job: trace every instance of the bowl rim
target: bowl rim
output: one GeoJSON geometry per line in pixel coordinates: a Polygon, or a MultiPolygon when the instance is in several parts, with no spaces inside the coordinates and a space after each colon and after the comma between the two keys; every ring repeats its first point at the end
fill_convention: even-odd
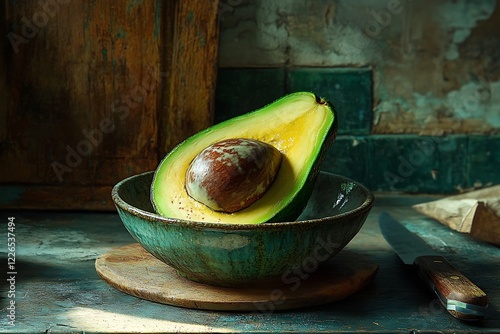
{"type": "Polygon", "coordinates": [[[321,224],[328,220],[329,222],[333,218],[337,221],[341,221],[351,217],[356,216],[370,210],[374,202],[374,195],[370,190],[360,183],[347,177],[340,175],[324,171],[320,171],[321,174],[325,174],[337,178],[341,179],[346,182],[351,182],[361,189],[366,196],[364,202],[359,206],[352,210],[333,216],[325,217],[314,219],[280,222],[273,222],[256,224],[244,223],[232,223],[216,222],[194,221],[175,218],[170,218],[154,213],[140,209],[124,201],[119,194],[120,188],[126,183],[135,178],[151,174],[155,175],[153,170],[141,173],[137,174],[128,177],[118,182],[112,189],[111,195],[115,206],[129,213],[149,221],[153,221],[171,225],[176,225],[194,228],[224,230],[262,230],[282,228],[297,225],[303,226],[321,224]]]}

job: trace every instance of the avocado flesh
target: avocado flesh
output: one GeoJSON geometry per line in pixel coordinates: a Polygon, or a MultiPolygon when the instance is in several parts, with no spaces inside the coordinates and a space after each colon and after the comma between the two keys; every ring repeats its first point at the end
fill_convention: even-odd
{"type": "Polygon", "coordinates": [[[295,220],[302,211],[306,204],[314,185],[323,157],[335,138],[337,127],[336,115],[332,106],[326,101],[309,92],[298,92],[286,96],[262,108],[215,125],[190,137],[173,149],[160,163],[155,173],[151,189],[151,199],[154,207],[158,214],[169,218],[208,222],[251,224],[270,222],[295,220]],[[231,138],[245,138],[263,141],[277,148],[283,155],[282,164],[275,180],[264,196],[243,210],[230,214],[212,210],[189,196],[185,188],[185,174],[192,160],[206,147],[216,142],[231,138]]]}

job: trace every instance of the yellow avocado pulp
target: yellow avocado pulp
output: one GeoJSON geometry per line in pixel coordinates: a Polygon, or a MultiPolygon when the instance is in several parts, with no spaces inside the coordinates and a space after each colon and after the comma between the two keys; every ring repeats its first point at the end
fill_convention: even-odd
{"type": "Polygon", "coordinates": [[[220,123],[190,137],[173,149],[162,161],[156,170],[151,191],[151,199],[156,211],[164,217],[207,222],[254,224],[271,221],[294,220],[300,213],[307,202],[311,191],[300,191],[306,188],[311,189],[319,170],[319,165],[325,152],[334,140],[336,133],[336,117],[333,109],[327,101],[318,98],[312,93],[300,92],[288,95],[261,109],[220,123]],[[268,143],[278,149],[283,155],[282,165],[274,182],[264,196],[245,209],[231,214],[214,211],[193,199],[187,193],[184,186],[186,170],[196,155],[209,145],[230,138],[243,138],[259,140],[268,143]]]}

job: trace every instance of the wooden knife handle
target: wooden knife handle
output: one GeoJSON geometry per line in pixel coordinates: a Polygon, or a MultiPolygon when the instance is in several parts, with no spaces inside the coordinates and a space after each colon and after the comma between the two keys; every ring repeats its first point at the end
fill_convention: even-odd
{"type": "Polygon", "coordinates": [[[438,297],[441,303],[451,315],[460,320],[479,320],[483,318],[488,305],[488,297],[482,290],[455,268],[443,257],[439,256],[422,256],[415,259],[415,264],[418,268],[419,275],[423,278],[438,297]]]}

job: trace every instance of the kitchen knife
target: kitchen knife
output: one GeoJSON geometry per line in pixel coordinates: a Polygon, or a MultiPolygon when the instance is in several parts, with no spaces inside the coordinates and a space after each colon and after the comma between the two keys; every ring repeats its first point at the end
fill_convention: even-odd
{"type": "Polygon", "coordinates": [[[437,296],[441,303],[451,315],[460,320],[480,320],[484,317],[488,304],[488,298],[484,292],[471,281],[455,268],[443,257],[436,252],[418,236],[407,229],[386,212],[379,216],[379,223],[381,231],[384,237],[405,264],[416,266],[419,275],[437,296]]]}

